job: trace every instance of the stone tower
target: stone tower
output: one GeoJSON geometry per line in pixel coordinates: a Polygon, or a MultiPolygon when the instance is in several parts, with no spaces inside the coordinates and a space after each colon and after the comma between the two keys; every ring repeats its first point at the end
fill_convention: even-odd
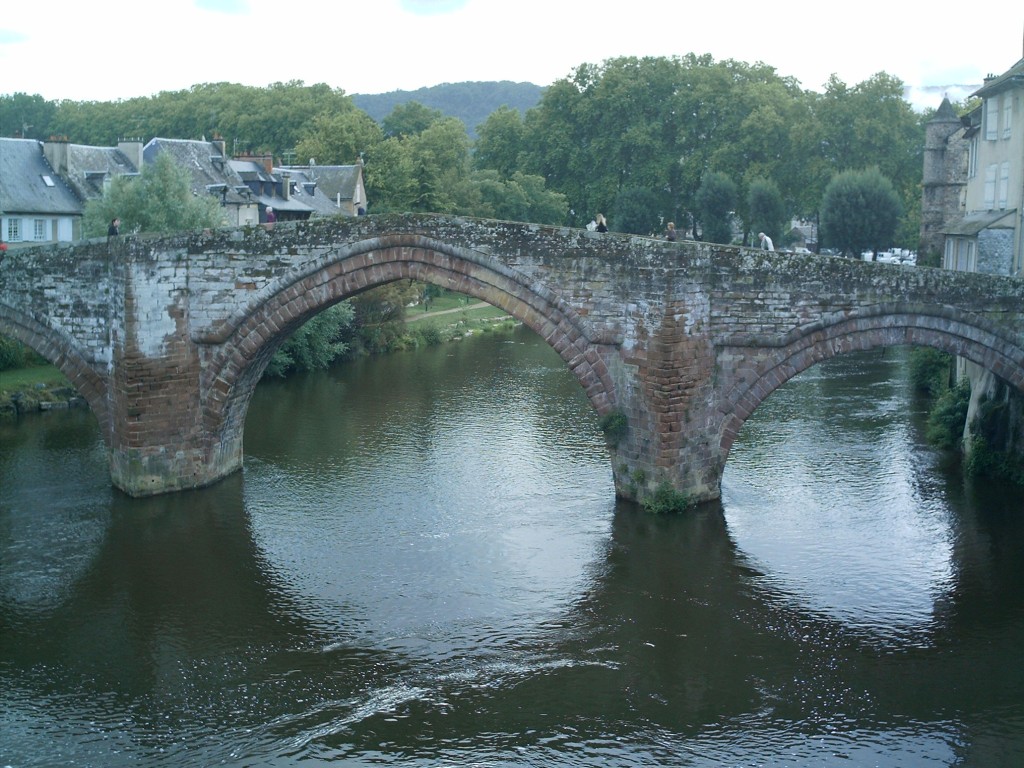
{"type": "Polygon", "coordinates": [[[944,98],[934,117],[927,123],[923,167],[921,222],[919,256],[923,263],[940,265],[944,246],[944,237],[941,231],[946,221],[963,213],[963,196],[967,179],[968,141],[964,138],[965,127],[960,117],[956,115],[948,98],[944,98]]]}

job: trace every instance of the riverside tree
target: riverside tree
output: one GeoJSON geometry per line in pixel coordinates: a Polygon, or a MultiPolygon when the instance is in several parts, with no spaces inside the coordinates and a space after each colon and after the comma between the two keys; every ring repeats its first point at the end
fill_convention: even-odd
{"type": "Polygon", "coordinates": [[[821,206],[821,219],[822,241],[828,246],[837,248],[850,255],[857,256],[867,250],[877,251],[891,245],[903,210],[900,199],[892,184],[876,167],[860,171],[847,171],[834,176],[825,191],[821,206]]]}
{"type": "Polygon", "coordinates": [[[153,163],[144,164],[139,177],[116,176],[102,197],[86,203],[83,218],[83,228],[87,237],[99,237],[106,233],[109,222],[115,218],[121,218],[121,232],[168,232],[187,231],[220,226],[222,219],[221,205],[215,197],[208,195],[197,196],[192,193],[189,173],[174,163],[169,155],[159,154],[153,163]]]}
{"type": "Polygon", "coordinates": [[[732,213],[735,209],[737,193],[736,184],[725,174],[718,171],[705,174],[696,196],[696,206],[701,229],[701,239],[708,242],[723,244],[728,244],[732,238],[732,213]]]}

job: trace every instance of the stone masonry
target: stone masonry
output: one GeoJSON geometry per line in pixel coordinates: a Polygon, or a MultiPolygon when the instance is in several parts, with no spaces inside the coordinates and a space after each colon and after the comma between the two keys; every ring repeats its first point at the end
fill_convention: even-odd
{"type": "Polygon", "coordinates": [[[203,486],[241,468],[245,414],[253,391],[276,348],[309,318],[357,292],[398,279],[424,280],[501,307],[543,337],[560,355],[599,414],[621,411],[629,423],[624,439],[608,447],[618,495],[640,501],[665,481],[694,500],[716,499],[729,450],[746,419],[772,391],[813,364],[848,351],[906,344],[933,346],[971,360],[1024,393],[1024,282],[1013,278],[682,242],[525,224],[408,214],[324,219],[264,228],[227,229],[162,238],[128,237],[7,252],[0,264],[0,333],[18,338],[52,361],[69,377],[96,413],[109,450],[112,481],[120,490],[139,496],[203,486]]]}

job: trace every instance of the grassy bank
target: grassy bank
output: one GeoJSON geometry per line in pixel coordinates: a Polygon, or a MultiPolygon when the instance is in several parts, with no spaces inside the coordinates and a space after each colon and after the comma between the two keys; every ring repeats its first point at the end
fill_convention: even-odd
{"type": "Polygon", "coordinates": [[[0,371],[0,415],[15,415],[21,413],[40,410],[77,401],[79,396],[68,380],[53,365],[31,365],[25,367],[0,371]]]}

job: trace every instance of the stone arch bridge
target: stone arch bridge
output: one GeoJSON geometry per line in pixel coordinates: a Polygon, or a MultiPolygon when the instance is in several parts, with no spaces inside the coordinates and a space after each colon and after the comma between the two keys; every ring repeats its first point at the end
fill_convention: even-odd
{"type": "Polygon", "coordinates": [[[666,481],[695,500],[716,499],[729,449],[745,421],[771,392],[807,367],[847,351],[906,344],[931,346],[971,359],[1024,393],[1024,280],[719,246],[506,222],[407,214],[320,220],[262,228],[231,229],[153,238],[138,236],[8,251],[0,264],[0,333],[19,339],[53,362],[74,384],[96,414],[108,448],[112,483],[129,494],[141,496],[204,486],[242,467],[243,426],[250,397],[274,351],[297,327],[321,311],[355,293],[398,279],[416,279],[464,293],[500,307],[538,333],[559,353],[599,414],[624,414],[626,430],[609,448],[617,494],[640,501],[666,481]]]}

